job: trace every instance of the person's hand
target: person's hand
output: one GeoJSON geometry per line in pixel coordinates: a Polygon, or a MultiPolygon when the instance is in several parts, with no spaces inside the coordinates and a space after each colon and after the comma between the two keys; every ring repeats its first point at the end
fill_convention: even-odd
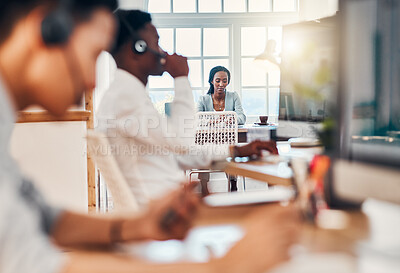
{"type": "Polygon", "coordinates": [[[189,184],[185,184],[182,188],[171,193],[165,197],[154,201],[150,204],[148,210],[143,216],[143,220],[141,224],[144,228],[145,238],[157,240],[178,239],[183,239],[186,235],[192,225],[192,222],[196,214],[200,200],[199,195],[192,190],[199,184],[197,183],[191,183],[189,184]]]}
{"type": "Polygon", "coordinates": [[[166,59],[165,65],[164,66],[164,70],[167,72],[174,78],[182,76],[188,76],[189,72],[189,69],[186,57],[173,53],[175,54],[171,55],[167,54],[165,59],[166,59]]]}
{"type": "Polygon", "coordinates": [[[275,141],[266,141],[256,140],[246,145],[240,146],[235,146],[234,149],[234,155],[232,156],[242,157],[255,155],[257,156],[261,156],[262,152],[262,150],[266,150],[273,154],[278,154],[278,152],[275,141]]]}
{"type": "Polygon", "coordinates": [[[246,234],[223,258],[213,261],[217,272],[231,272],[262,273],[289,258],[288,251],[291,245],[297,241],[299,233],[300,216],[297,211],[293,206],[283,207],[279,205],[262,206],[252,213],[247,220],[246,227],[246,234]]]}

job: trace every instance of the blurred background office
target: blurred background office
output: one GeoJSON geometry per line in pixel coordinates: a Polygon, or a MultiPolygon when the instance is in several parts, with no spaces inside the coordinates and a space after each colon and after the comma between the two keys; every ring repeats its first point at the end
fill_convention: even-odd
{"type": "MultiPolygon", "coordinates": [[[[268,40],[277,41],[274,53],[281,62],[282,52],[283,26],[307,20],[313,20],[337,14],[338,0],[124,0],[120,0],[120,7],[128,9],[138,8],[152,13],[155,25],[159,30],[160,42],[164,49],[170,53],[175,52],[188,56],[190,69],[190,79],[195,99],[207,92],[208,86],[207,79],[209,70],[216,65],[225,65],[232,73],[232,81],[227,90],[238,92],[249,124],[257,123],[259,115],[269,115],[269,122],[278,122],[280,102],[279,95],[282,91],[280,71],[266,71],[253,60],[264,51],[268,40]]],[[[37,120],[29,123],[22,119],[15,129],[11,149],[14,156],[28,175],[41,182],[39,186],[49,197],[51,201],[78,210],[87,210],[88,202],[92,207],[99,196],[93,196],[93,182],[88,188],[88,180],[99,175],[89,173],[90,164],[87,159],[85,138],[88,122],[93,121],[83,104],[81,108],[70,110],[83,112],[84,119],[61,122],[44,122],[37,120]],[[41,154],[41,160],[37,160],[37,154],[41,154]],[[44,169],[51,171],[43,173],[44,169]]],[[[156,107],[164,114],[164,103],[172,100],[173,80],[168,74],[162,77],[153,77],[149,82],[150,95],[156,107]]],[[[112,73],[115,65],[107,53],[103,53],[98,60],[97,71],[97,84],[93,99],[94,111],[101,100],[103,92],[112,80],[112,73]]],[[[297,130],[290,127],[289,131],[297,130]]]]}

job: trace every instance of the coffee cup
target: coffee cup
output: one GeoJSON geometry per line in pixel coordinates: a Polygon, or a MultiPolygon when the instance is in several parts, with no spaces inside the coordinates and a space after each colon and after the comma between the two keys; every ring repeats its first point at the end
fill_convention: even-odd
{"type": "Polygon", "coordinates": [[[268,118],[268,116],[259,116],[260,122],[262,124],[267,124],[268,118]]]}

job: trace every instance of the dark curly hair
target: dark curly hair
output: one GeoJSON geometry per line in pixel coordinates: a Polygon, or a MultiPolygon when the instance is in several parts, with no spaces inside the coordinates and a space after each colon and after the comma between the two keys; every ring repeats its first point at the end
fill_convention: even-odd
{"type": "Polygon", "coordinates": [[[210,87],[207,93],[208,94],[213,94],[214,92],[214,87],[212,83],[213,80],[216,73],[222,71],[227,73],[228,79],[228,85],[230,82],[230,78],[231,78],[229,70],[223,66],[216,66],[210,70],[209,79],[208,81],[210,85],[210,87]]]}

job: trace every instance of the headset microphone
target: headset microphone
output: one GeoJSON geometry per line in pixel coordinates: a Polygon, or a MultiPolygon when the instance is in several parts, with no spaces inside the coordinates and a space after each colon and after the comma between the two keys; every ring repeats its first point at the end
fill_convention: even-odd
{"type": "Polygon", "coordinates": [[[167,54],[161,51],[158,51],[148,47],[147,50],[158,57],[160,60],[160,62],[163,66],[166,62],[166,60],[167,54]]]}

